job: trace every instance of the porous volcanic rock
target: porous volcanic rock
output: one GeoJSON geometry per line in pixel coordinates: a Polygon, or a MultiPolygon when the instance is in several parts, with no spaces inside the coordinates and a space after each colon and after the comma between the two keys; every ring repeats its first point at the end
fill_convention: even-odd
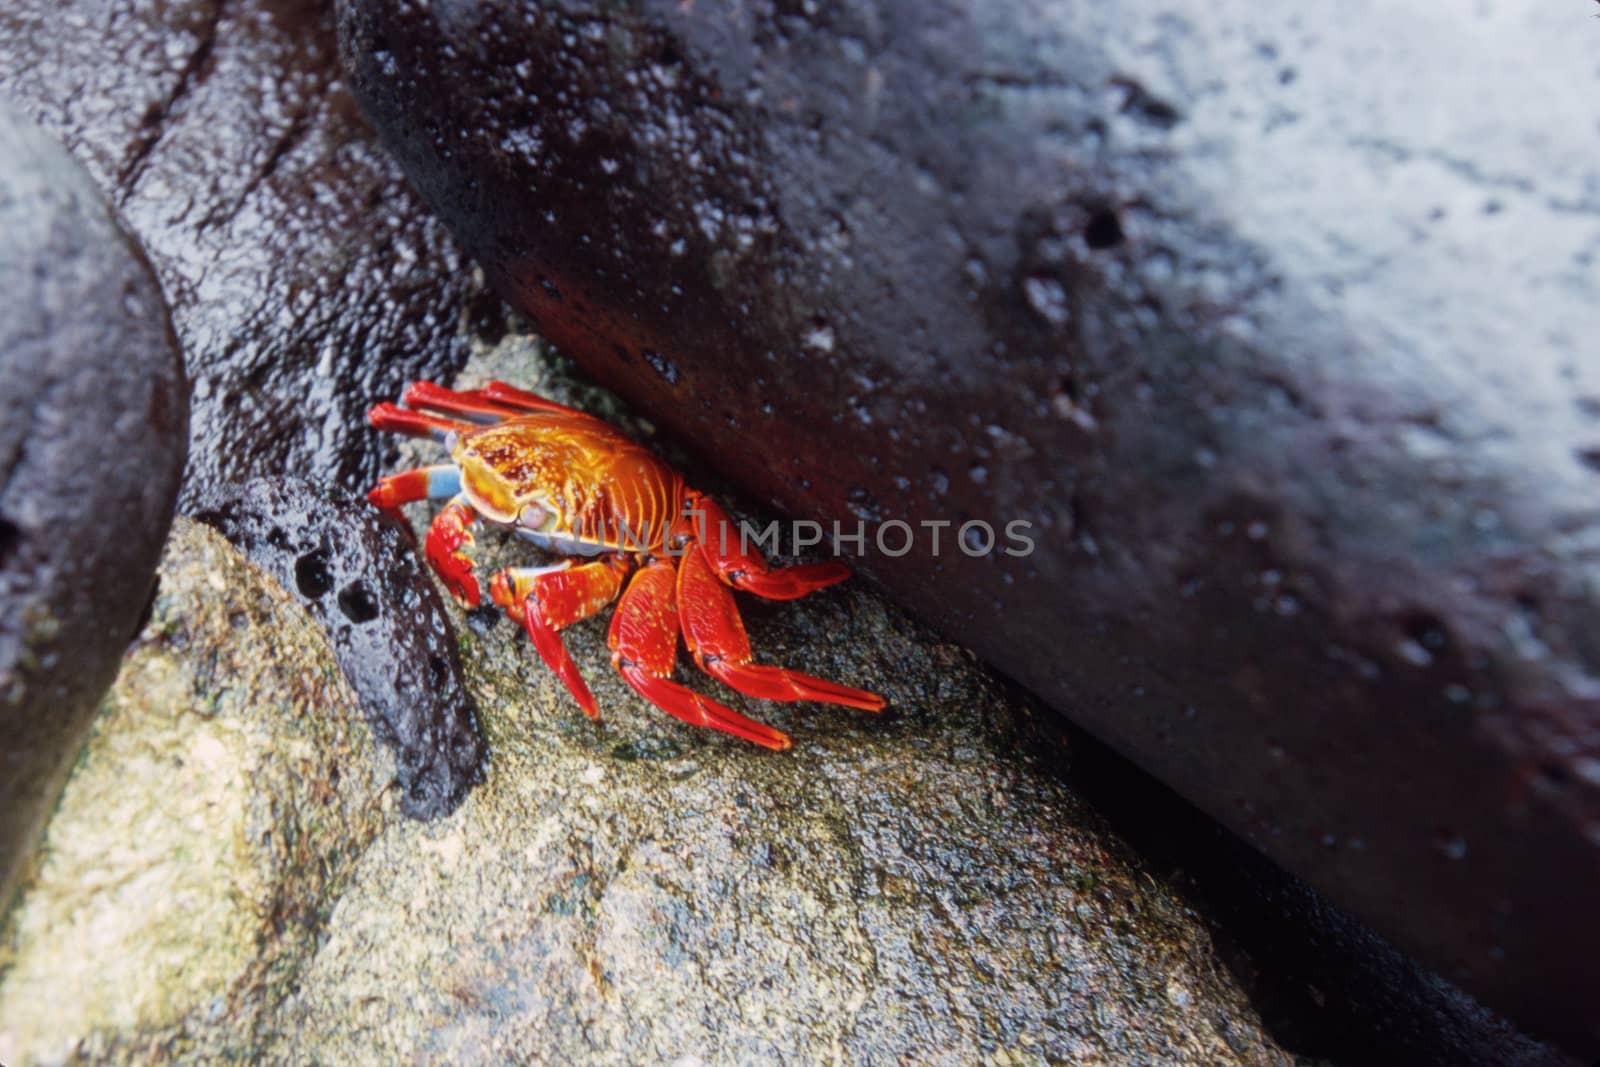
{"type": "Polygon", "coordinates": [[[1159,5],[733,3],[728,0],[397,5],[341,0],[342,45],[358,97],[413,180],[502,291],[585,368],[762,499],[869,534],[886,522],[1030,522],[1034,551],[1014,557],[950,535],[936,553],[925,531],[905,556],[869,550],[859,568],[1433,966],[1522,1022],[1592,1056],[1600,1047],[1593,1001],[1600,947],[1600,364],[1584,355],[1599,331],[1595,27],[1577,7],[1497,5],[1447,12],[1420,3],[1315,9],[1177,0],[1159,5]]]}
{"type": "Polygon", "coordinates": [[[462,674],[456,639],[439,594],[408,530],[369,504],[299,479],[264,479],[210,488],[201,498],[195,516],[212,525],[283,585],[326,630],[338,662],[361,702],[374,735],[394,750],[402,812],[414,817],[433,818],[452,812],[481,777],[484,748],[462,674]]]}
{"type": "Polygon", "coordinates": [[[169,525],[184,464],[187,410],[183,370],[160,289],[140,248],[123,232],[91,178],[62,147],[7,105],[0,105],[0,289],[6,304],[0,319],[0,593],[0,910],[51,806],[151,593],[156,563],[169,525]]]}

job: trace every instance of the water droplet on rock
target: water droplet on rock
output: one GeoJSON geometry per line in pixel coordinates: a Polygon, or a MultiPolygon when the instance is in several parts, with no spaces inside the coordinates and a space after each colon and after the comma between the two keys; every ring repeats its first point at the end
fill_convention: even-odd
{"type": "Polygon", "coordinates": [[[645,361],[664,379],[671,385],[676,385],[679,380],[679,371],[675,364],[672,360],[653,350],[646,350],[642,354],[645,361]]]}
{"type": "Polygon", "coordinates": [[[1029,275],[1023,282],[1024,294],[1031,308],[1053,326],[1060,326],[1066,323],[1070,316],[1066,292],[1060,282],[1052,278],[1029,275]]]}

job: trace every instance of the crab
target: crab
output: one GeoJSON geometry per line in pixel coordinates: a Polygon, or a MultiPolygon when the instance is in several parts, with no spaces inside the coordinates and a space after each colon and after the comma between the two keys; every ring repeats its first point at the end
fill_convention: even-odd
{"type": "Polygon", "coordinates": [[[450,452],[451,462],[388,475],[369,492],[368,500],[401,518],[400,505],[423,500],[449,500],[430,522],[424,555],[450,591],[469,608],[480,606],[481,592],[473,561],[466,553],[475,523],[504,528],[561,558],[544,566],[502,568],[489,580],[490,599],[523,628],[542,658],[590,718],[599,719],[598,704],[563,643],[559,631],[619,601],[607,633],[613,668],[647,701],[671,715],[778,751],[791,747],[791,737],[672,680],[680,634],[700,669],[746,695],[778,701],[816,701],[876,712],[886,706],[882,696],[789,669],[752,663],[752,650],[731,588],[775,600],[795,599],[843,580],[851,571],[838,561],[776,568],[752,550],[724,510],[646,448],[601,419],[499,381],[477,390],[454,390],[421,380],[404,390],[403,404],[379,403],[367,415],[375,429],[440,440],[450,452]]]}

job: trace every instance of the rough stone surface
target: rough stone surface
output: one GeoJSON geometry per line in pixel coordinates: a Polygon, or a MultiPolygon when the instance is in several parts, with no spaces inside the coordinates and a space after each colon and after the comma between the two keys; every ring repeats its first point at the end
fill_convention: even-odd
{"type": "Polygon", "coordinates": [[[1420,3],[1315,9],[1181,0],[1156,5],[676,3],[383,5],[343,0],[340,27],[357,94],[414,181],[500,288],[588,370],[764,500],[843,523],[1030,520],[1038,548],[1028,557],[943,553],[869,554],[860,565],[945,632],[958,636],[1436,968],[1540,1032],[1595,1054],[1600,877],[1600,368],[1584,347],[1600,330],[1595,80],[1593,23],[1579,7],[1496,1],[1449,13],[1420,3]]]}
{"type": "MultiPolygon", "coordinates": [[[[1415,963],[1311,888],[1283,872],[1255,850],[1083,733],[1049,724],[1046,739],[1016,743],[1071,758],[1049,758],[1050,772],[1109,816],[1114,827],[1205,916],[1233,975],[1242,983],[1278,1042],[1300,1055],[1342,1064],[1404,1063],[1414,1067],[1576,1067],[1576,1061],[1530,1038],[1462,992],[1415,963]]],[[[768,517],[746,512],[737,493],[608,391],[596,387],[512,316],[496,344],[473,339],[471,356],[455,384],[468,389],[497,379],[521,383],[541,395],[601,416],[662,453],[700,487],[720,498],[738,520],[762,529],[768,517]]],[[[538,552],[518,542],[485,542],[473,548],[483,570],[541,562],[538,552]]],[[[392,463],[396,470],[440,461],[440,445],[403,440],[392,463]]],[[[580,630],[574,639],[591,641],[592,669],[606,674],[602,624],[588,636],[580,630]]],[[[857,669],[847,648],[822,673],[849,681],[857,669]]],[[[470,613],[467,627],[479,635],[498,623],[496,608],[470,613]]],[[[747,615],[780,617],[785,607],[740,597],[747,615]]],[[[410,506],[408,517],[420,531],[431,516],[427,504],[410,506]]],[[[687,668],[681,680],[702,686],[706,679],[687,668]]],[[[522,641],[523,656],[534,652],[522,641]]]]}
{"type": "Polygon", "coordinates": [[[464,356],[454,340],[460,318],[471,311],[474,284],[445,230],[419,203],[392,161],[379,149],[341,81],[331,9],[321,0],[226,3],[222,0],[12,1],[0,6],[0,91],[66,145],[114,200],[125,224],[147,249],[169,303],[194,387],[189,474],[183,500],[217,482],[289,472],[354,488],[371,479],[378,457],[360,416],[374,397],[392,394],[411,377],[443,375],[464,356]]]}
{"type": "Polygon", "coordinates": [[[487,780],[450,816],[430,823],[394,818],[382,766],[322,635],[291,597],[205,527],[182,522],[163,571],[162,593],[50,828],[44,869],[13,915],[0,964],[0,1060],[10,1064],[220,1062],[674,1063],[1180,1063],[1289,1065],[1212,951],[1205,925],[1138,863],[1091,811],[1025,750],[1034,719],[1006,700],[963,650],[936,642],[860,588],[746,612],[761,658],[883,689],[896,711],[883,717],[797,706],[750,708],[795,733],[797,748],[778,755],[682,724],[644,705],[607,666],[602,620],[574,626],[567,638],[604,711],[589,722],[511,624],[465,630],[464,659],[494,753],[487,780]]]}
{"type": "Polygon", "coordinates": [[[58,792],[90,720],[145,607],[183,469],[187,410],[183,371],[160,290],[141,251],[124,233],[89,176],[60,146],[9,107],[0,103],[0,344],[0,617],[0,910],[58,792]]]}
{"type": "Polygon", "coordinates": [[[73,772],[41,846],[42,862],[0,937],[0,1061],[15,1067],[66,1062],[218,1062],[220,1052],[271,1040],[274,1014],[295,987],[322,937],[334,903],[373,836],[394,819],[386,768],[320,631],[293,599],[209,528],[179,519],[162,562],[160,591],[73,772]]]}
{"type": "Polygon", "coordinates": [[[299,479],[260,479],[206,491],[194,516],[212,525],[288,589],[326,630],[341,668],[360,699],[374,733],[395,751],[402,812],[429,819],[452,812],[481,776],[484,749],[464,682],[455,638],[438,591],[403,526],[364,501],[335,494],[299,479]]]}

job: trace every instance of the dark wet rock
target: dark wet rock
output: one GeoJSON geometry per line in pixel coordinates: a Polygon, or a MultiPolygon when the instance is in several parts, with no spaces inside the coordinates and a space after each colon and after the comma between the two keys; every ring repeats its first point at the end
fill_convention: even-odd
{"type": "Polygon", "coordinates": [[[969,556],[948,535],[936,556],[926,535],[902,558],[870,550],[860,568],[1423,960],[1525,1024],[1592,1054],[1600,1049],[1592,998],[1600,943],[1600,579],[1600,487],[1593,464],[1600,365],[1584,354],[1600,327],[1592,230],[1597,163],[1585,138],[1597,120],[1592,27],[1575,12],[1429,14],[1406,5],[1365,12],[1189,2],[1163,5],[834,5],[697,2],[382,5],[343,0],[340,30],[357,94],[414,181],[503,292],[587,370],[762,499],[854,529],[890,521],[1031,521],[1034,552],[969,556]]]}
{"type": "Polygon", "coordinates": [[[374,398],[393,395],[411,377],[444,375],[464,357],[455,330],[463,314],[475,313],[475,284],[444,229],[419,203],[393,162],[378,147],[345,89],[338,69],[332,13],[320,0],[130,2],[109,9],[95,0],[11,0],[0,7],[0,90],[68,147],[113,199],[126,226],[146,247],[165,293],[194,387],[190,472],[182,495],[186,504],[209,483],[290,472],[356,489],[370,482],[381,452],[361,417],[374,398]]]}
{"type": "Polygon", "coordinates": [[[79,1063],[224,1062],[215,1045],[250,1040],[294,990],[326,932],[332,910],[374,836],[397,819],[388,769],[318,626],[273,579],[250,564],[215,531],[180,517],[161,561],[159,593],[92,730],[40,845],[41,863],[0,934],[0,1061],[9,1065],[79,1063]]]}
{"type": "Polygon", "coordinates": [[[85,731],[150,598],[160,547],[170,523],[184,462],[187,410],[183,370],[159,287],[143,254],[122,230],[88,174],[59,145],[7,106],[0,105],[0,356],[0,621],[0,909],[82,742],[85,731]]]}
{"type": "Polygon", "coordinates": [[[1533,1038],[1421,965],[1300,879],[1288,874],[1249,844],[1092,739],[1073,731],[1070,782],[1155,871],[1160,871],[1212,925],[1218,952],[1247,992],[1277,1041],[1301,1056],[1338,1065],[1401,1064],[1411,1067],[1579,1067],[1583,1062],[1533,1038]]]}
{"type": "Polygon", "coordinates": [[[375,735],[395,751],[402,811],[424,820],[451,813],[481,778],[484,753],[472,702],[464,686],[457,643],[439,594],[404,527],[365,502],[331,493],[299,480],[259,480],[214,491],[202,498],[195,517],[213,525],[292,593],[326,629],[339,664],[359,698],[375,735]]]}

